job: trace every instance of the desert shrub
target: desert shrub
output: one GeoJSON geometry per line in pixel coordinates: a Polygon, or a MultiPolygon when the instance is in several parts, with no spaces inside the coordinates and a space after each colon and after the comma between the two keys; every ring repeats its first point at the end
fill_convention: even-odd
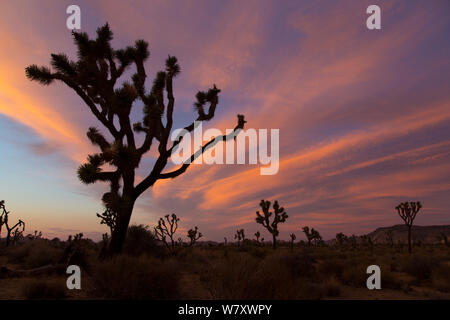
{"type": "Polygon", "coordinates": [[[318,272],[324,277],[330,276],[339,279],[343,278],[342,277],[342,275],[346,266],[345,261],[339,258],[335,257],[329,257],[321,262],[318,266],[318,272]]]}
{"type": "Polygon", "coordinates": [[[154,257],[144,256],[135,257],[126,255],[122,255],[98,264],[92,269],[92,284],[94,296],[109,299],[173,299],[178,298],[180,274],[176,264],[170,260],[163,261],[154,257]]]}
{"type": "Polygon", "coordinates": [[[268,252],[268,250],[264,248],[252,246],[250,248],[249,246],[248,252],[249,254],[258,259],[263,259],[267,256],[268,252]]]}
{"type": "Polygon", "coordinates": [[[153,233],[149,230],[148,226],[140,225],[133,225],[128,228],[127,237],[124,245],[123,252],[130,255],[137,256],[144,254],[156,256],[162,256],[164,252],[163,247],[159,245],[153,233]]]}
{"type": "Polygon", "coordinates": [[[331,277],[319,285],[317,290],[320,292],[319,296],[322,297],[337,297],[341,295],[341,288],[342,284],[334,277],[331,277]]]}
{"type": "Polygon", "coordinates": [[[207,264],[203,265],[203,267],[200,279],[208,289],[214,299],[248,299],[252,294],[249,285],[253,278],[253,274],[258,267],[258,263],[257,259],[241,252],[230,252],[227,259],[214,260],[207,264]]]}
{"type": "Polygon", "coordinates": [[[194,273],[201,273],[202,267],[203,265],[207,264],[209,260],[217,258],[220,252],[216,252],[212,250],[209,250],[198,247],[186,247],[181,250],[176,251],[174,258],[179,266],[184,270],[188,270],[194,273]]]}
{"type": "Polygon", "coordinates": [[[386,268],[380,267],[382,268],[381,279],[381,287],[383,288],[395,290],[406,290],[408,286],[407,283],[404,282],[399,278],[400,277],[386,268]]]}
{"type": "Polygon", "coordinates": [[[39,239],[27,242],[18,246],[11,246],[8,250],[8,262],[22,265],[26,268],[35,268],[50,264],[55,264],[60,260],[63,253],[63,250],[60,248],[52,246],[47,240],[43,239],[39,239]]]}
{"type": "Polygon", "coordinates": [[[432,281],[434,288],[435,288],[440,291],[445,292],[450,292],[450,266],[447,261],[447,264],[441,264],[440,266],[436,267],[432,275],[432,281]]]}
{"type": "Polygon", "coordinates": [[[30,300],[41,300],[48,299],[53,300],[66,298],[66,284],[64,279],[53,280],[39,279],[33,279],[25,282],[22,288],[22,294],[25,299],[30,300]]]}
{"type": "Polygon", "coordinates": [[[342,283],[355,287],[366,287],[366,281],[368,276],[366,272],[368,266],[373,263],[365,263],[361,261],[353,259],[352,260],[348,260],[343,269],[342,272],[338,278],[342,283]]]}
{"type": "Polygon", "coordinates": [[[423,255],[416,255],[405,259],[402,266],[402,271],[407,273],[415,278],[417,284],[419,284],[426,280],[431,279],[434,269],[440,266],[441,260],[436,257],[427,256],[423,255]]]}
{"type": "Polygon", "coordinates": [[[287,255],[281,257],[280,261],[287,269],[293,277],[307,277],[311,278],[311,277],[315,276],[315,268],[314,264],[315,260],[307,251],[303,250],[302,251],[287,255]]]}

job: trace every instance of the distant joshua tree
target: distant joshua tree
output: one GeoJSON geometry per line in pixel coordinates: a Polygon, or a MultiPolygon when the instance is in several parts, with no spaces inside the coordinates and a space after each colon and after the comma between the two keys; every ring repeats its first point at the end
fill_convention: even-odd
{"type": "Polygon", "coordinates": [[[257,244],[261,243],[260,242],[259,240],[261,236],[261,235],[259,231],[258,231],[253,235],[255,235],[257,244]]]}
{"type": "Polygon", "coordinates": [[[178,223],[181,219],[176,216],[176,213],[171,215],[166,215],[164,218],[166,219],[160,218],[158,224],[154,229],[156,237],[164,243],[168,249],[174,249],[175,243],[174,236],[178,227],[178,223]],[[170,238],[171,244],[169,247],[166,236],[170,238]]]}
{"type": "Polygon", "coordinates": [[[188,234],[187,235],[190,240],[190,244],[188,245],[192,246],[194,245],[196,241],[202,237],[202,233],[198,232],[198,228],[196,225],[194,229],[192,229],[188,230],[188,234]]]}
{"type": "Polygon", "coordinates": [[[336,235],[336,241],[337,245],[342,246],[348,241],[348,237],[344,234],[341,232],[337,234],[336,235]]]}
{"type": "Polygon", "coordinates": [[[294,248],[294,243],[296,239],[296,235],[293,233],[291,233],[290,236],[290,247],[292,252],[294,248]]]}
{"type": "Polygon", "coordinates": [[[314,241],[314,244],[317,245],[321,240],[322,242],[322,238],[318,231],[313,228],[309,229],[310,228],[306,226],[302,228],[302,229],[306,236],[308,241],[308,246],[311,246],[312,241],[314,241]]]}
{"type": "Polygon", "coordinates": [[[4,225],[7,231],[6,244],[8,247],[11,241],[11,236],[12,234],[17,236],[18,237],[22,235],[25,230],[25,223],[21,220],[19,219],[17,223],[14,225],[10,227],[9,224],[9,216],[10,212],[6,210],[5,204],[5,200],[1,200],[0,203],[0,211],[1,209],[0,218],[0,236],[1,234],[1,230],[3,225],[4,225]],[[18,229],[21,228],[21,230],[18,229]]]}
{"type": "Polygon", "coordinates": [[[42,232],[40,231],[35,230],[34,233],[35,234],[28,234],[26,237],[31,240],[34,240],[42,238],[42,232]]]}
{"type": "Polygon", "coordinates": [[[260,224],[268,230],[272,234],[273,240],[273,249],[276,249],[277,245],[277,236],[279,235],[278,224],[280,223],[284,223],[288,217],[288,216],[283,207],[280,207],[276,199],[273,205],[274,212],[270,211],[271,202],[263,199],[260,204],[262,211],[262,215],[258,210],[256,213],[257,217],[256,218],[256,222],[260,224]],[[272,222],[269,221],[273,214],[273,219],[272,222]]]}
{"type": "Polygon", "coordinates": [[[207,91],[200,91],[196,94],[195,111],[197,115],[195,121],[188,125],[172,144],[168,144],[172,131],[175,100],[173,92],[173,80],[181,71],[176,57],[170,56],[166,59],[165,70],[157,73],[150,92],[145,89],[147,75],[144,65],[150,54],[147,41],[137,40],[134,45],[123,49],[116,50],[110,45],[114,35],[107,24],[97,29],[97,39],[92,39],[84,32],[72,32],[77,51],[78,61],[71,61],[65,53],[51,54],[51,63],[53,70],[44,66],[31,65],[26,68],[26,75],[29,79],[45,85],[58,81],[63,83],[78,95],[104,128],[109,137],[105,137],[103,132],[94,127],[88,128],[87,135],[91,142],[100,148],[99,153],[88,156],[87,162],[78,168],[78,177],[83,183],[90,184],[100,181],[109,183],[110,190],[102,196],[103,205],[117,216],[109,247],[110,255],[120,253],[122,249],[135,203],[139,196],[161,179],[171,179],[183,174],[194,160],[217,143],[234,138],[243,129],[245,122],[243,115],[238,115],[236,128],[227,135],[215,137],[201,147],[176,169],[169,172],[163,172],[174,150],[178,148],[185,135],[192,132],[198,123],[213,119],[219,100],[220,90],[214,85],[207,91]],[[144,155],[149,152],[155,140],[158,144],[158,157],[153,166],[140,182],[136,182],[136,171],[144,155]],[[130,114],[137,101],[141,102],[143,117],[141,122],[132,123],[130,114]],[[135,70],[130,81],[123,81],[122,76],[129,74],[126,69],[133,66],[135,70]],[[138,133],[144,134],[142,145],[138,145],[138,133]],[[114,168],[105,172],[103,167],[114,168]]]}
{"type": "Polygon", "coordinates": [[[244,242],[245,238],[245,236],[244,229],[240,229],[239,231],[238,229],[235,235],[235,239],[239,240],[238,241],[238,246],[240,246],[241,241],[244,242]]]}
{"type": "Polygon", "coordinates": [[[421,202],[403,202],[398,205],[395,209],[397,210],[398,214],[403,220],[408,229],[408,252],[412,254],[412,232],[411,234],[413,222],[417,214],[422,207],[422,206],[421,202]]]}

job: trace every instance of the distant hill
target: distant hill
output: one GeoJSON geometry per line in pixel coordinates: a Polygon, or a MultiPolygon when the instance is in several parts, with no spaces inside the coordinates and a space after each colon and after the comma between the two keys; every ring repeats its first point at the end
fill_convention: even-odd
{"type": "MultiPolygon", "coordinates": [[[[450,225],[437,225],[433,226],[412,226],[412,235],[413,241],[419,241],[423,243],[435,243],[439,242],[438,237],[441,234],[445,234],[449,239],[450,235],[450,225]]],[[[373,243],[386,243],[386,233],[389,229],[392,231],[394,243],[400,242],[407,242],[407,227],[404,225],[396,225],[389,227],[383,227],[379,228],[372,232],[366,235],[371,236],[373,243]]]]}

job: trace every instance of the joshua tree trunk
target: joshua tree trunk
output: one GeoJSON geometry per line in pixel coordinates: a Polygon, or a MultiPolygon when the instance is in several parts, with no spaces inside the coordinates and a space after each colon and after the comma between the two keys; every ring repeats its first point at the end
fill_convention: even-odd
{"type": "Polygon", "coordinates": [[[276,235],[275,234],[271,235],[273,236],[273,249],[275,250],[277,246],[276,237],[276,235]]]}
{"type": "Polygon", "coordinates": [[[108,253],[111,256],[115,255],[121,252],[126,236],[130,220],[133,210],[134,205],[134,201],[118,212],[117,223],[115,228],[111,236],[110,248],[108,253]]]}
{"type": "Polygon", "coordinates": [[[411,239],[412,241],[411,237],[412,239],[411,234],[411,226],[408,226],[408,251],[411,255],[412,251],[412,244],[411,241],[412,243],[411,239]]]}

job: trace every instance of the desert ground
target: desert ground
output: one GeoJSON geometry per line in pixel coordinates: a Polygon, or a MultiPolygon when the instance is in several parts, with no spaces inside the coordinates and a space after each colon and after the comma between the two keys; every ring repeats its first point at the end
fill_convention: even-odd
{"type": "Polygon", "coordinates": [[[182,242],[168,248],[161,245],[145,226],[132,226],[129,230],[127,240],[122,254],[113,258],[102,258],[103,242],[97,243],[79,236],[63,241],[56,239],[30,238],[7,247],[2,243],[0,247],[0,299],[245,299],[450,299],[450,247],[444,244],[416,244],[413,248],[413,253],[409,255],[406,244],[374,244],[370,242],[308,244],[302,241],[295,243],[292,248],[288,242],[281,242],[276,250],[272,249],[270,242],[262,243],[247,239],[239,243],[199,243],[192,246],[182,242]],[[81,267],[81,290],[68,290],[66,284],[66,267],[71,263],[81,267]],[[366,288],[367,267],[374,264],[381,267],[381,290],[370,290],[366,288]]]}

